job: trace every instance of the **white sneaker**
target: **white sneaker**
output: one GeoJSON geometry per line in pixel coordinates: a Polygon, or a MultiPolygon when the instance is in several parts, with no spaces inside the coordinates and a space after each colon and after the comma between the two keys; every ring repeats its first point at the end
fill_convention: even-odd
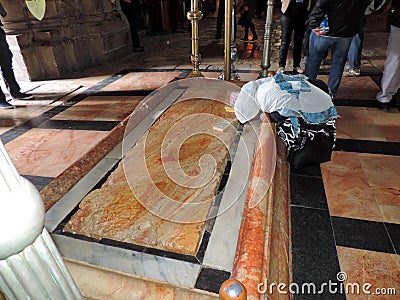
{"type": "Polygon", "coordinates": [[[360,69],[354,68],[356,69],[349,69],[348,73],[350,77],[351,76],[356,76],[356,77],[360,76],[361,72],[360,73],[360,69]]]}
{"type": "Polygon", "coordinates": [[[285,72],[285,68],[283,67],[279,67],[276,72],[278,75],[278,73],[282,73],[285,72]]]}

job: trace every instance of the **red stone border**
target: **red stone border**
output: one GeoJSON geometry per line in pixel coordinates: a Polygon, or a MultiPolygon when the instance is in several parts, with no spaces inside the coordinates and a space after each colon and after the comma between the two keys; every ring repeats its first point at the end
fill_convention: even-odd
{"type": "Polygon", "coordinates": [[[260,293],[259,289],[263,290],[272,282],[289,284],[291,271],[291,260],[290,256],[291,248],[290,241],[289,210],[288,169],[286,157],[286,149],[280,140],[275,144],[274,137],[275,133],[270,128],[269,123],[260,123],[260,136],[253,163],[243,216],[232,278],[241,281],[247,289],[247,300],[264,299],[291,299],[290,294],[282,295],[275,290],[274,294],[260,293]],[[276,145],[277,149],[276,168],[271,185],[256,185],[260,180],[269,181],[270,174],[268,172],[272,166],[262,165],[272,161],[267,157],[275,154],[275,149],[272,145],[276,145]],[[250,205],[252,197],[265,193],[261,202],[251,209],[250,205]]]}

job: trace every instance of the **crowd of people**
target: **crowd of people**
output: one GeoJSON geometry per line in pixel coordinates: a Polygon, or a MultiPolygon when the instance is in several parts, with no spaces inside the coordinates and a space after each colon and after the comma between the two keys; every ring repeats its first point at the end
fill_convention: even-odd
{"type": "Polygon", "coordinates": [[[389,13],[390,31],[387,54],[381,86],[381,90],[377,96],[377,105],[381,110],[389,112],[393,96],[397,93],[400,87],[400,0],[381,1],[365,0],[339,0],[335,1],[323,0],[281,0],[281,42],[279,52],[279,66],[277,73],[286,72],[286,63],[289,46],[292,40],[292,36],[294,32],[293,43],[293,74],[304,74],[311,79],[316,79],[321,65],[330,50],[332,59],[327,85],[334,100],[338,91],[347,60],[349,67],[346,73],[350,76],[361,76],[361,60],[364,35],[364,29],[366,22],[366,16],[375,10],[387,8],[389,13]],[[300,68],[300,62],[303,50],[304,52],[305,70],[300,68]]]}
{"type": "MultiPolygon", "coordinates": [[[[393,104],[393,98],[400,88],[400,34],[400,0],[281,0],[281,14],[280,18],[281,32],[281,41],[279,51],[279,66],[277,73],[286,72],[287,59],[293,34],[293,64],[292,73],[297,74],[303,74],[311,79],[316,79],[320,69],[330,50],[331,56],[331,67],[327,84],[333,100],[337,94],[347,61],[349,66],[347,72],[348,76],[361,76],[361,62],[366,16],[377,9],[387,10],[389,15],[390,33],[387,48],[387,53],[381,85],[381,90],[376,98],[378,109],[388,112],[393,104]],[[304,70],[300,67],[302,56],[304,57],[304,70]]],[[[12,54],[7,43],[6,36],[0,20],[0,64],[3,80],[13,99],[25,99],[32,98],[32,96],[21,92],[20,87],[15,78],[12,65],[12,54]]],[[[138,32],[140,18],[141,4],[140,0],[120,0],[121,10],[126,17],[130,27],[132,46],[134,52],[142,52],[144,48],[141,44],[138,32]]],[[[241,40],[247,42],[256,41],[258,37],[252,20],[253,14],[249,8],[251,2],[243,1],[238,9],[240,16],[238,24],[244,27],[244,36],[241,40]],[[252,35],[250,39],[249,35],[249,29],[252,35]]],[[[224,1],[219,1],[216,39],[221,38],[222,22],[224,15],[224,1]]],[[[13,106],[7,102],[4,92],[0,89],[0,108],[12,108],[13,106]]],[[[260,8],[266,5],[265,1],[259,0],[254,8],[258,17],[264,10],[260,8]]],[[[6,12],[0,3],[0,16],[4,17],[6,12]]]]}
{"type": "MultiPolygon", "coordinates": [[[[385,64],[381,90],[376,98],[378,108],[386,112],[390,110],[392,98],[400,88],[400,48],[399,33],[400,11],[399,6],[400,0],[339,0],[335,1],[323,0],[281,0],[281,13],[280,17],[281,35],[277,73],[287,72],[286,67],[289,49],[292,42],[293,74],[303,74],[309,78],[316,79],[318,75],[321,64],[325,64],[329,51],[331,55],[331,67],[327,84],[332,97],[335,98],[343,75],[354,76],[361,76],[362,51],[364,36],[364,30],[367,20],[367,16],[381,10],[387,10],[389,15],[390,29],[390,35],[387,50],[387,58],[385,64]],[[305,70],[300,67],[303,58],[305,70]],[[348,61],[348,70],[344,69],[348,61]]],[[[240,39],[246,42],[256,41],[258,37],[254,25],[251,20],[253,15],[249,10],[249,6],[246,1],[238,7],[239,13],[238,25],[244,27],[244,37],[240,39]],[[248,38],[249,28],[252,33],[252,38],[248,38]]],[[[216,39],[221,39],[222,23],[224,15],[224,1],[220,1],[218,14],[216,39]]],[[[261,6],[266,6],[266,2],[257,1],[255,16],[259,17],[262,12],[267,13],[261,6]]]]}

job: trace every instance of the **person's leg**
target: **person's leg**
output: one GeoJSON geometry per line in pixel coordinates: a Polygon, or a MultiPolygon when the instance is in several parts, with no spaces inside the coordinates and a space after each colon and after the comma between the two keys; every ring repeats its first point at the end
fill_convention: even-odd
{"type": "Polygon", "coordinates": [[[255,28],[255,27],[254,23],[250,20],[249,25],[249,27],[252,33],[252,40],[257,40],[258,38],[255,28]]]}
{"type": "Polygon", "coordinates": [[[387,49],[387,57],[384,65],[384,69],[383,76],[381,82],[381,91],[378,93],[377,98],[378,101],[384,103],[389,103],[392,99],[393,95],[399,90],[400,86],[400,46],[399,48],[400,40],[400,28],[391,26],[387,49]]]}
{"type": "Polygon", "coordinates": [[[6,101],[6,97],[2,90],[1,89],[0,87],[0,109],[4,109],[13,108],[13,106],[6,101]]]}
{"type": "Polygon", "coordinates": [[[358,33],[360,34],[357,34],[352,38],[350,46],[348,55],[349,61],[349,70],[360,69],[361,65],[361,61],[362,43],[362,33],[358,33]]]}
{"type": "Polygon", "coordinates": [[[0,62],[1,74],[8,89],[12,95],[18,94],[20,91],[20,87],[15,77],[12,65],[12,53],[9,48],[9,46],[6,39],[6,35],[3,29],[0,26],[0,62]]]}
{"type": "Polygon", "coordinates": [[[319,69],[323,58],[324,58],[331,44],[331,39],[328,37],[319,37],[311,30],[309,45],[309,56],[305,68],[305,75],[310,78],[315,79],[317,78],[319,69]]]}
{"type": "Polygon", "coordinates": [[[140,40],[139,35],[137,29],[137,21],[135,17],[136,11],[134,10],[132,5],[123,1],[121,1],[121,9],[128,21],[130,28],[131,39],[132,45],[134,50],[139,48],[140,46],[140,40]]]}
{"type": "Polygon", "coordinates": [[[244,35],[243,40],[246,40],[247,42],[248,38],[249,25],[250,24],[246,23],[244,25],[244,35]]]}
{"type": "Polygon", "coordinates": [[[301,57],[303,47],[303,43],[306,27],[305,23],[305,19],[301,18],[300,18],[295,22],[294,29],[294,36],[293,57],[293,67],[300,67],[301,57]]]}
{"type": "Polygon", "coordinates": [[[335,41],[331,48],[332,50],[332,58],[331,69],[329,74],[328,85],[334,97],[338,90],[342,76],[345,65],[347,58],[347,56],[352,38],[351,36],[347,38],[335,38],[334,37],[335,41]]]}
{"type": "Polygon", "coordinates": [[[224,0],[220,0],[219,3],[217,19],[216,32],[216,39],[220,39],[222,35],[222,28],[224,19],[225,11],[225,4],[224,0]]]}
{"type": "Polygon", "coordinates": [[[304,40],[303,49],[304,61],[305,65],[309,56],[309,43],[310,39],[311,29],[307,26],[305,31],[304,40]]]}
{"type": "Polygon", "coordinates": [[[279,50],[279,67],[285,68],[289,47],[291,42],[291,38],[293,30],[293,20],[289,17],[283,14],[282,14],[280,18],[281,26],[281,44],[279,50]]]}

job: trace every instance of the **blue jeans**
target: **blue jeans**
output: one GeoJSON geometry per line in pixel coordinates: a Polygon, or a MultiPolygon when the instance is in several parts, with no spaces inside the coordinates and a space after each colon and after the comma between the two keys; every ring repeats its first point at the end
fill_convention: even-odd
{"type": "Polygon", "coordinates": [[[362,46],[363,42],[363,32],[357,34],[352,38],[350,46],[348,55],[349,63],[349,69],[352,70],[356,69],[360,69],[361,65],[362,46]]]}
{"type": "Polygon", "coordinates": [[[331,68],[328,81],[328,86],[333,96],[335,96],[339,87],[346,61],[348,52],[352,38],[353,37],[333,37],[327,36],[319,37],[312,31],[310,36],[309,51],[309,56],[305,68],[305,75],[310,78],[316,79],[322,60],[325,56],[329,48],[331,48],[332,54],[332,59],[331,68]]]}

